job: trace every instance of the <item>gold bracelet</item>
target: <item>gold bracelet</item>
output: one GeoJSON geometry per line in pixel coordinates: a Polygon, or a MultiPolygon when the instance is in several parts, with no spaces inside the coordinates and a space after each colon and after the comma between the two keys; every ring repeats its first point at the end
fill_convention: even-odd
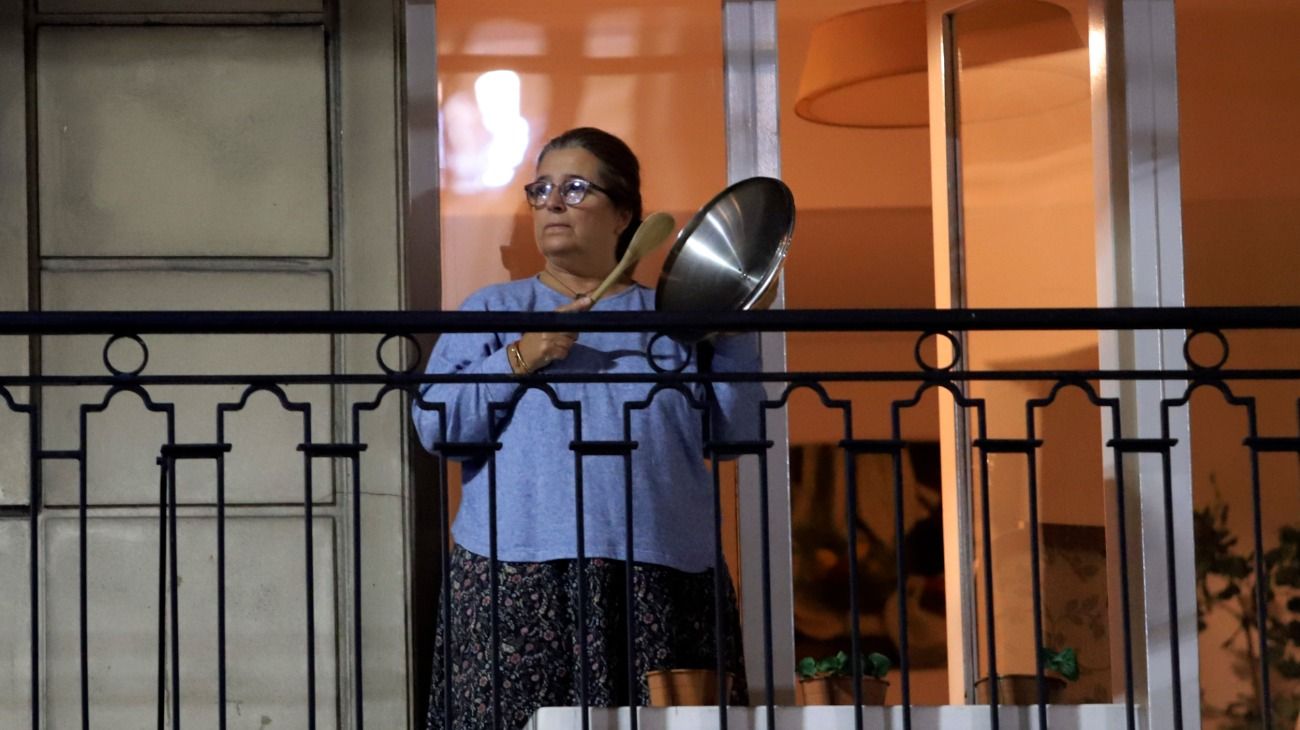
{"type": "Polygon", "coordinates": [[[519,368],[525,374],[530,372],[530,368],[523,357],[519,347],[519,343],[516,341],[508,346],[507,351],[509,356],[518,364],[519,368]]]}

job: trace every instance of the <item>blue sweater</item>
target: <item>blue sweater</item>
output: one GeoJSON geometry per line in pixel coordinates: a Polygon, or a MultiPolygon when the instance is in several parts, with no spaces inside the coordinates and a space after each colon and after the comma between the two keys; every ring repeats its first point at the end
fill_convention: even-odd
{"type": "MultiPolygon", "coordinates": [[[[624,403],[645,400],[652,383],[553,383],[560,400],[581,403],[581,437],[586,440],[632,440],[640,444],[632,453],[634,560],[695,572],[710,568],[714,563],[712,475],[703,454],[702,412],[678,392],[662,390],[648,408],[633,412],[630,434],[624,434],[624,403]]],[[[507,561],[541,561],[576,557],[575,481],[577,458],[569,443],[575,438],[575,411],[558,409],[542,390],[527,390],[508,419],[490,404],[508,402],[519,386],[514,383],[422,385],[423,404],[446,404],[446,442],[490,442],[495,420],[502,448],[495,455],[498,557],[507,561]]],[[[586,556],[625,559],[625,474],[622,456],[583,456],[582,461],[586,556]]],[[[654,372],[644,357],[654,333],[581,333],[568,358],[551,364],[546,373],[641,374],[654,372]]],[[[426,371],[432,374],[511,374],[505,346],[521,337],[517,332],[443,334],[432,352],[426,371]]],[[[489,459],[473,459],[463,463],[463,498],[452,528],[455,541],[475,554],[489,555],[489,459]]],[[[757,439],[762,385],[718,383],[714,386],[718,407],[711,416],[716,434],[727,440],[757,439]]],[[[487,287],[472,294],[461,307],[466,311],[552,311],[570,300],[532,278],[487,287]]],[[[757,335],[718,337],[713,372],[758,372],[757,335]]],[[[592,311],[645,311],[654,309],[654,293],[636,285],[598,301],[592,311]]],[[[423,447],[430,450],[441,441],[441,415],[415,402],[412,415],[423,447]]],[[[687,349],[666,336],[653,343],[659,365],[676,368],[689,354],[687,349]]],[[[691,386],[698,403],[704,403],[702,386],[691,386]]],[[[694,358],[683,372],[695,372],[694,358]]]]}

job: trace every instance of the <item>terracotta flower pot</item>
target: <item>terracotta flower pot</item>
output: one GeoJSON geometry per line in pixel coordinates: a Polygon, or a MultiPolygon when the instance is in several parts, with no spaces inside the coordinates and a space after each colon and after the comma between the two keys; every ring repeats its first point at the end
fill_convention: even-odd
{"type": "MultiPolygon", "coordinates": [[[[1037,677],[1033,674],[1005,674],[998,677],[998,702],[1004,705],[1034,705],[1038,703],[1037,677]]],[[[1057,703],[1067,683],[1063,678],[1049,674],[1044,677],[1046,685],[1048,703],[1057,703]]],[[[990,694],[988,678],[984,677],[975,683],[978,704],[990,704],[990,694]]]]}
{"type": "MultiPolygon", "coordinates": [[[[712,669],[663,669],[647,672],[647,680],[649,695],[649,705],[653,707],[692,705],[716,705],[718,700],[717,672],[712,669]]],[[[725,680],[727,684],[726,691],[729,696],[733,676],[731,673],[725,673],[725,680]]]]}
{"type": "MultiPolygon", "coordinates": [[[[808,679],[800,679],[798,685],[801,693],[803,705],[851,705],[855,702],[852,676],[837,676],[808,679]]],[[[889,682],[865,675],[862,679],[861,692],[863,705],[883,705],[889,682]]]]}

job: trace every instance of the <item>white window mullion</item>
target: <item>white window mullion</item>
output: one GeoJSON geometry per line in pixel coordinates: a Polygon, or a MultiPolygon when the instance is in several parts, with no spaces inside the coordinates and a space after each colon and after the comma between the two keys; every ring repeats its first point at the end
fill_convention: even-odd
{"type": "MultiPolygon", "coordinates": [[[[755,176],[780,177],[780,161],[776,0],[723,0],[728,182],[755,176]]],[[[776,704],[794,704],[794,642],[787,419],[785,409],[771,411],[767,420],[767,436],[776,444],[763,456],[767,461],[769,508],[768,521],[770,540],[767,557],[770,565],[773,677],[776,704]]],[[[763,604],[759,490],[760,479],[759,464],[752,458],[742,458],[738,469],[741,597],[746,668],[753,703],[763,703],[765,695],[763,604]]],[[[763,333],[761,340],[762,368],[770,373],[784,371],[787,365],[784,333],[763,333]]],[[[784,284],[781,280],[773,308],[784,308],[784,284]]],[[[769,385],[769,398],[780,393],[781,385],[769,385]]]]}

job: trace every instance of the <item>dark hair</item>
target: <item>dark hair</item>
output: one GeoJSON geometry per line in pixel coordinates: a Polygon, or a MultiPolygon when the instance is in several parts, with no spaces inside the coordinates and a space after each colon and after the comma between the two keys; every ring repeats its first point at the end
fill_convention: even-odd
{"type": "Polygon", "coordinates": [[[551,139],[542,149],[537,158],[538,165],[550,151],[581,147],[599,160],[602,180],[595,181],[604,188],[616,209],[631,213],[631,221],[619,237],[615,253],[615,260],[620,259],[630,243],[636,229],[642,221],[643,209],[640,185],[640,166],[637,157],[626,143],[615,135],[593,127],[582,127],[569,130],[551,139]]]}

